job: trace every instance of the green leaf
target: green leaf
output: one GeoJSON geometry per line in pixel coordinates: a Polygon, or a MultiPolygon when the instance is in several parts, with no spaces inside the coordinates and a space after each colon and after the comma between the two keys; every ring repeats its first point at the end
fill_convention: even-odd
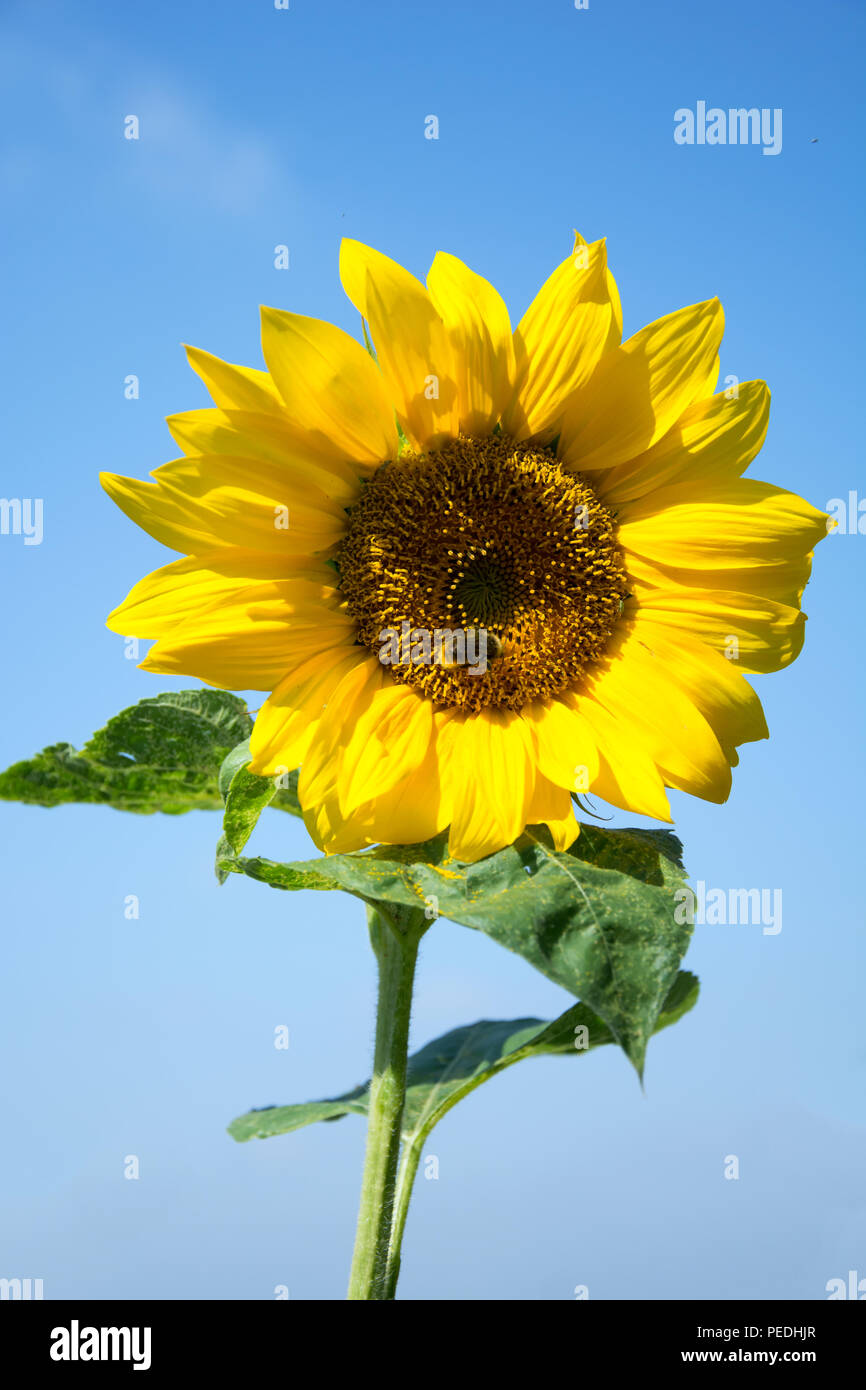
{"type": "Polygon", "coordinates": [[[223,762],[219,774],[219,790],[225,801],[222,836],[217,846],[215,872],[220,883],[224,883],[229,871],[221,866],[220,860],[226,855],[236,855],[243,849],[265,807],[272,805],[298,816],[302,815],[297,793],[298,771],[277,777],[261,777],[249,772],[250,742],[249,737],[230,752],[223,762]]]}
{"type": "Polygon", "coordinates": [[[217,846],[217,860],[214,867],[221,884],[226,882],[229,870],[222,867],[221,860],[226,855],[238,855],[249,839],[265,806],[273,805],[296,816],[303,815],[297,796],[297,773],[291,773],[286,779],[286,787],[281,787],[283,777],[258,777],[246,766],[250,759],[250,742],[248,738],[233,749],[220,768],[220,791],[225,800],[225,812],[222,818],[222,834],[217,846]]]}
{"type": "MultiPolygon", "coordinates": [[[[260,778],[249,772],[245,784],[252,800],[253,794],[253,782],[261,783],[258,791],[264,805],[270,804],[300,818],[303,814],[297,792],[299,770],[295,769],[276,778],[260,778]],[[268,787],[272,794],[266,798],[265,793],[268,787]]],[[[228,801],[231,786],[237,772],[250,762],[250,740],[248,736],[230,752],[223,762],[219,774],[219,790],[224,801],[228,801]]]]}
{"type": "Polygon", "coordinates": [[[247,766],[239,767],[232,780],[226,800],[223,828],[225,838],[231,850],[237,853],[244,847],[262,812],[273,801],[276,791],[273,778],[258,777],[249,772],[247,766]]]}
{"type": "MultiPolygon", "coordinates": [[[[453,1030],[425,1046],[410,1058],[403,1121],[403,1139],[410,1142],[428,1134],[439,1120],[464,1096],[511,1065],[526,1058],[544,1055],[578,1056],[587,1051],[616,1041],[609,1027],[584,1004],[577,1004],[551,1023],[532,1018],[503,1021],[484,1020],[453,1030]]],[[[231,1122],[228,1132],[239,1142],[287,1133],[318,1121],[338,1119],[349,1113],[367,1114],[369,1082],[340,1097],[329,1100],[253,1110],[231,1122]]],[[[655,1026],[656,1033],[676,1022],[696,1003],[699,983],[692,973],[680,972],[666,999],[655,1026]]]]}
{"type": "Polygon", "coordinates": [[[158,812],[177,814],[194,809],[219,809],[222,803],[218,785],[219,768],[227,753],[250,733],[251,721],[243,700],[227,692],[206,689],[164,693],[143,700],[113,717],[78,751],[66,742],[52,745],[29,760],[17,763],[0,775],[0,798],[51,807],[68,803],[95,803],[143,814],[158,812]]]}
{"type": "Polygon", "coordinates": [[[299,768],[279,776],[276,794],[271,804],[274,808],[282,810],[299,818],[303,818],[303,812],[298,795],[299,768]]]}
{"type": "Polygon", "coordinates": [[[250,738],[248,734],[243,741],[234,746],[224,759],[220,767],[218,777],[218,787],[220,795],[224,802],[227,800],[232,781],[236,773],[250,762],[250,738]]]}
{"type": "Polygon", "coordinates": [[[671,832],[662,830],[610,830],[584,824],[570,851],[555,851],[545,828],[532,828],[513,845],[471,866],[448,857],[446,835],[418,846],[381,846],[372,850],[285,864],[259,858],[244,859],[223,851],[217,865],[222,872],[241,872],[279,889],[341,888],[376,906],[398,904],[427,910],[487,934],[585,1002],[605,1021],[641,1075],[648,1041],[689,942],[691,926],[677,909],[677,892],[686,883],[679,842],[671,832]]]}

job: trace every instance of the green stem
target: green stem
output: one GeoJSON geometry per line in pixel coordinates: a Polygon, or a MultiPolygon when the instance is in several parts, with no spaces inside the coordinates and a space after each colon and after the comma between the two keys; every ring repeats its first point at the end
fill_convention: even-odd
{"type": "Polygon", "coordinates": [[[420,938],[428,924],[421,913],[407,911],[386,916],[380,911],[368,906],[369,935],[378,961],[379,979],[376,1033],[372,1081],[370,1086],[368,1132],[357,1230],[348,1294],[349,1300],[384,1300],[395,1295],[386,1291],[388,1254],[394,1210],[396,1178],[401,1142],[401,1124],[405,1097],[409,1026],[415,968],[420,938]]]}
{"type": "Polygon", "coordinates": [[[385,1282],[385,1298],[391,1300],[395,1299],[397,1282],[400,1274],[402,1241],[414,1183],[427,1131],[423,1131],[407,1141],[400,1164],[397,1184],[385,1282]]]}
{"type": "Polygon", "coordinates": [[[400,1271],[402,1241],[415,1179],[423,1150],[432,1130],[439,1122],[458,1102],[491,1077],[530,1054],[531,1048],[527,1046],[515,1051],[512,1055],[502,1059],[495,1068],[473,1075],[444,1102],[436,1106],[421,1119],[416,1121],[416,1128],[406,1135],[398,1170],[384,1297],[389,1300],[394,1298],[400,1271]]]}

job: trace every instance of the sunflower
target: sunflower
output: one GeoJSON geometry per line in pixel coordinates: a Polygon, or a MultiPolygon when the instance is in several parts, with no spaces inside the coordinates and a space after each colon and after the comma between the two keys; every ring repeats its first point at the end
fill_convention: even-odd
{"type": "Polygon", "coordinates": [[[493,287],[454,256],[437,253],[425,286],[391,259],[353,240],[341,245],[341,282],[372,334],[375,352],[327,322],[269,308],[262,309],[263,371],[230,364],[201,350],[186,349],[216,406],[171,416],[166,423],[184,455],[155,469],[152,484],[107,473],[102,484],[129,518],[183,557],[141,580],[107,620],[111,630],[155,641],[141,667],[149,672],[194,676],[215,687],[270,692],[254,723],[251,769],[268,777],[301,767],[298,789],[308,829],[320,849],[341,853],[379,842],[419,843],[450,827],[449,850],[456,860],[473,862],[513,842],[528,825],[546,824],[558,849],[578,835],[572,796],[590,790],[614,806],[669,821],[668,787],[719,803],[728,797],[739,744],[768,737],[761,703],[744,675],[785,668],[802,648],[804,621],[800,606],[815,543],[826,534],[826,514],[784,489],[741,476],[764,442],[770,406],[767,386],[752,380],[715,394],[724,314],[717,298],[677,310],[621,343],[621,310],[604,243],[577,238],[572,252],[545,282],[513,334],[505,304],[493,287]]]}

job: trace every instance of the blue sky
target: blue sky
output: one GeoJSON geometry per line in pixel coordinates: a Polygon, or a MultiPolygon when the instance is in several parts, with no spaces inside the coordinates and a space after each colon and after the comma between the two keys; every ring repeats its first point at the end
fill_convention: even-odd
{"type": "MultiPolygon", "coordinates": [[[[863,269],[863,7],[855,3],[638,4],[400,3],[160,3],[3,9],[2,168],[11,269],[5,293],[3,496],[44,499],[43,543],[0,535],[7,673],[0,765],[62,738],[78,744],[122,706],[179,683],[137,671],[103,618],[140,576],[171,557],[114,509],[96,482],[101,468],[141,476],[174,454],[163,416],[208,403],[179,343],[259,366],[258,304],[272,304],[359,328],[336,275],[340,236],[368,241],[423,275],[436,249],[450,250],[496,283],[516,318],[580,232],[606,237],[629,332],[675,308],[718,293],[727,313],[721,375],[766,378],[774,394],[769,439],[751,473],[801,492],[818,505],[866,488],[861,441],[863,269]],[[783,147],[676,145],[673,113],[697,105],[782,109],[783,147]],[[140,140],[123,139],[126,115],[140,117],[140,140]],[[289,246],[290,270],[274,269],[274,246],[289,246]],[[123,398],[127,375],[139,376],[140,399],[123,398]],[[439,140],[423,138],[428,115],[439,117],[439,140]]],[[[727,806],[672,798],[690,872],[711,886],[782,888],[784,929],[699,926],[686,963],[703,979],[698,1010],[651,1044],[644,1095],[618,1052],[521,1064],[461,1105],[432,1136],[439,1181],[419,1179],[400,1284],[402,1298],[567,1299],[584,1283],[593,1298],[822,1298],[827,1280],[865,1269],[862,999],[862,600],[866,535],[832,536],[816,552],[805,653],[789,672],[757,680],[773,737],[744,750],[727,806]],[[722,1176],[729,1154],[739,1156],[739,1180],[722,1176]]],[[[353,1120],[237,1147],[223,1127],[248,1106],[334,1095],[366,1075],[372,1034],[373,972],[359,905],[341,896],[282,895],[240,879],[219,890],[210,873],[217,817],[140,818],[86,806],[49,811],[1,804],[5,957],[0,1016],[5,1059],[0,1276],[43,1277],[46,1297],[270,1298],[285,1283],[294,1299],[343,1297],[358,1193],[364,1126],[353,1120]],[[275,1025],[290,1027],[289,1052],[274,1051],[275,1025]],[[140,1180],[123,1180],[126,1155],[139,1156],[140,1180]],[[127,894],[140,897],[140,920],[123,918],[127,894]]],[[[529,967],[469,930],[440,921],[424,941],[413,1031],[415,1044],[479,1017],[555,1016],[569,999],[529,967]]],[[[257,829],[254,849],[288,860],[314,853],[301,825],[272,814],[257,829]]]]}

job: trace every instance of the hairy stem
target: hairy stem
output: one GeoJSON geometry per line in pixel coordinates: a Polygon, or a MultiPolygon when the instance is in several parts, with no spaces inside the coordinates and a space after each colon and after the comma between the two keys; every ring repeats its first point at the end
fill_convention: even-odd
{"type": "Polygon", "coordinates": [[[379,981],[373,1074],[369,1094],[369,1119],[360,1206],[348,1295],[349,1300],[385,1300],[394,1297],[393,1288],[388,1292],[388,1256],[394,1212],[396,1179],[401,1140],[401,1124],[405,1098],[409,1026],[415,969],[420,938],[429,923],[418,912],[384,913],[369,906],[368,915],[371,941],[378,963],[379,981]]]}

